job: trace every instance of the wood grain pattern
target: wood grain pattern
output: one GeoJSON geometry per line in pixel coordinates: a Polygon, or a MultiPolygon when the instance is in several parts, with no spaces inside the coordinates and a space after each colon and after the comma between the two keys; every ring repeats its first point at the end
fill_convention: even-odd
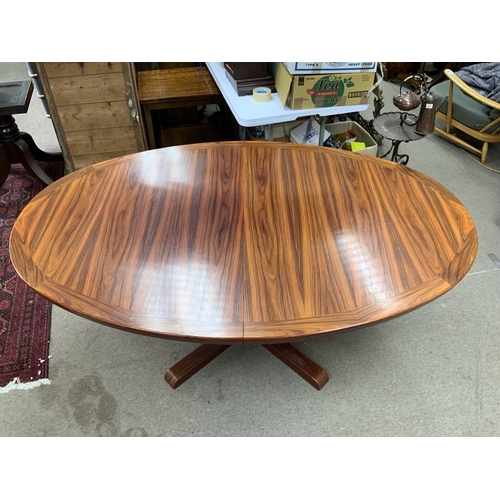
{"type": "Polygon", "coordinates": [[[74,167],[77,170],[85,167],[91,164],[102,162],[108,160],[110,156],[114,157],[123,156],[134,153],[138,150],[135,148],[133,149],[121,151],[118,155],[118,151],[111,154],[109,152],[105,153],[93,153],[75,156],[73,159],[74,167]]]}
{"type": "Polygon", "coordinates": [[[63,125],[68,132],[101,129],[105,129],[115,127],[123,127],[128,122],[130,115],[130,111],[125,101],[118,101],[98,105],[92,104],[77,104],[66,106],[58,106],[58,111],[63,125]]]}
{"type": "Polygon", "coordinates": [[[96,62],[76,63],[78,62],[56,63],[36,63],[37,69],[57,135],[63,152],[68,169],[72,171],[97,161],[121,156],[146,149],[146,140],[142,124],[141,112],[137,97],[135,78],[131,63],[96,62]],[[131,114],[130,100],[141,121],[134,119],[131,114]]]}
{"type": "MultiPolygon", "coordinates": [[[[212,76],[206,67],[181,67],[183,68],[165,69],[139,72],[137,78],[138,95],[146,125],[150,149],[154,149],[158,147],[153,121],[152,112],[156,110],[169,109],[183,109],[212,104],[222,104],[224,100],[212,76]]],[[[175,137],[170,144],[175,144],[175,137]]]]}
{"type": "Polygon", "coordinates": [[[222,97],[218,88],[210,73],[206,67],[181,68],[156,70],[138,72],[138,85],[139,99],[141,104],[164,103],[169,100],[186,100],[186,98],[192,99],[197,96],[202,97],[213,97],[218,96],[222,97]]]}
{"type": "Polygon", "coordinates": [[[113,101],[126,101],[126,91],[125,76],[122,71],[117,73],[94,74],[59,78],[53,78],[51,81],[51,89],[58,106],[71,105],[76,103],[80,104],[93,103],[103,103],[113,101]]]}
{"type": "Polygon", "coordinates": [[[122,64],[121,62],[85,62],[81,63],[75,62],[53,62],[49,64],[48,63],[46,71],[49,78],[55,78],[88,75],[94,75],[114,73],[119,73],[123,71],[122,64]]]}
{"type": "Polygon", "coordinates": [[[452,193],[429,177],[401,165],[376,158],[317,147],[256,141],[200,144],[149,151],[99,163],[69,175],[44,189],[23,211],[14,225],[11,240],[11,258],[21,277],[38,292],[64,309],[117,328],[170,339],[217,344],[249,343],[278,344],[342,332],[388,320],[428,303],[454,287],[469,271],[477,251],[477,232],[468,211],[452,193]]]}

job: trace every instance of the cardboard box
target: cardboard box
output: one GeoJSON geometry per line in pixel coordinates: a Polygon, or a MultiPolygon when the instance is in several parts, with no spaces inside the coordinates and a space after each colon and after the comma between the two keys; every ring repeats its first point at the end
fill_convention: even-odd
{"type": "MultiPolygon", "coordinates": [[[[320,125],[314,118],[310,118],[307,120],[298,127],[293,129],[290,134],[290,142],[302,144],[323,145],[319,143],[320,125]]],[[[329,133],[325,133],[325,140],[329,135],[329,133]]]]}
{"type": "MultiPolygon", "coordinates": [[[[344,132],[349,129],[354,129],[357,135],[356,141],[365,143],[365,148],[356,152],[376,157],[378,153],[378,145],[366,130],[361,127],[358,123],[351,121],[334,123],[325,125],[324,142],[332,134],[338,134],[344,132]]],[[[299,142],[298,135],[307,122],[313,118],[302,118],[291,122],[274,124],[273,129],[273,141],[280,142],[299,142]]],[[[246,128],[246,137],[241,137],[241,140],[269,140],[268,130],[268,126],[260,126],[246,128]]],[[[319,125],[314,119],[316,126],[312,125],[316,130],[319,130],[319,125]]],[[[311,137],[307,143],[313,144],[311,137]]],[[[301,137],[305,138],[303,132],[301,137]]]]}
{"type": "Polygon", "coordinates": [[[300,74],[305,74],[310,73],[314,74],[343,73],[368,72],[376,72],[377,66],[377,62],[285,62],[283,63],[291,75],[300,74]]]}
{"type": "Polygon", "coordinates": [[[376,157],[378,150],[378,145],[368,132],[357,123],[352,121],[347,121],[343,122],[339,122],[325,125],[325,140],[330,134],[334,135],[342,133],[352,128],[357,134],[356,141],[359,142],[364,142],[366,147],[355,152],[376,157]]]}
{"type": "Polygon", "coordinates": [[[374,84],[375,72],[344,73],[327,75],[317,74],[291,75],[282,62],[277,64],[275,78],[276,89],[282,105],[287,106],[292,110],[321,108],[326,107],[368,104],[369,100],[369,91],[374,84]]]}
{"type": "MultiPolygon", "coordinates": [[[[301,118],[291,122],[279,123],[273,125],[273,142],[290,142],[291,131],[296,128],[307,120],[307,118],[301,118]]],[[[245,137],[246,140],[269,140],[269,125],[250,127],[245,129],[246,134],[245,137]]]]}

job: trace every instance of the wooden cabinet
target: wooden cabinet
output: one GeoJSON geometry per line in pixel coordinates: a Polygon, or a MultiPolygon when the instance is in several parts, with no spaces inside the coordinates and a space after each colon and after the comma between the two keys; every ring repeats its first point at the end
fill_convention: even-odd
{"type": "Polygon", "coordinates": [[[37,72],[68,170],[73,171],[93,163],[141,151],[146,150],[146,141],[139,102],[137,98],[137,90],[135,70],[133,63],[114,62],[56,63],[36,63],[37,72]]]}

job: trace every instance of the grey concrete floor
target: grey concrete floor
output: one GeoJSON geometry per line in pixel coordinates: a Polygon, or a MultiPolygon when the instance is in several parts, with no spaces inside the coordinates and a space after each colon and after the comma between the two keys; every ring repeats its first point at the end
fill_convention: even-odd
{"type": "MultiPolygon", "coordinates": [[[[488,254],[500,255],[500,175],[481,166],[472,157],[434,133],[417,142],[401,145],[401,151],[410,154],[410,166],[435,178],[458,196],[474,218],[479,234],[479,251],[472,269],[462,282],[444,296],[424,307],[392,321],[360,331],[300,344],[300,348],[329,372],[330,382],[319,393],[260,346],[233,346],[174,392],[162,379],[166,369],[193,349],[195,345],[143,337],[101,326],[53,306],[50,348],[50,385],[0,394],[0,436],[500,436],[500,270],[488,254]]],[[[21,129],[32,134],[41,147],[56,152],[58,146],[51,122],[45,115],[38,98],[34,95],[29,114],[15,117],[21,129]]],[[[24,63],[0,63],[0,80],[6,81],[27,78],[24,63]]],[[[500,146],[492,146],[487,165],[500,171],[500,146]]],[[[385,112],[393,109],[391,99],[397,88],[384,81],[385,112]]],[[[388,150],[389,144],[384,143],[382,151],[388,150]]]]}

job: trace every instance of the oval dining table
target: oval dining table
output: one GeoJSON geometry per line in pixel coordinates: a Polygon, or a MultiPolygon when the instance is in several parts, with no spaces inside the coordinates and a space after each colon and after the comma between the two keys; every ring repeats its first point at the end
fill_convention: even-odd
{"type": "Polygon", "coordinates": [[[292,344],[370,326],[412,311],[449,291],[466,275],[476,256],[478,240],[474,222],[463,204],[447,189],[428,176],[406,166],[362,154],[307,145],[256,141],[195,144],[147,151],[94,164],[66,176],[42,190],[23,210],[12,229],[10,244],[11,259],[20,277],[42,296],[63,309],[117,329],[177,341],[187,341],[202,344],[166,372],[165,379],[174,389],[233,344],[261,344],[318,390],[329,380],[327,372],[292,344]]]}

